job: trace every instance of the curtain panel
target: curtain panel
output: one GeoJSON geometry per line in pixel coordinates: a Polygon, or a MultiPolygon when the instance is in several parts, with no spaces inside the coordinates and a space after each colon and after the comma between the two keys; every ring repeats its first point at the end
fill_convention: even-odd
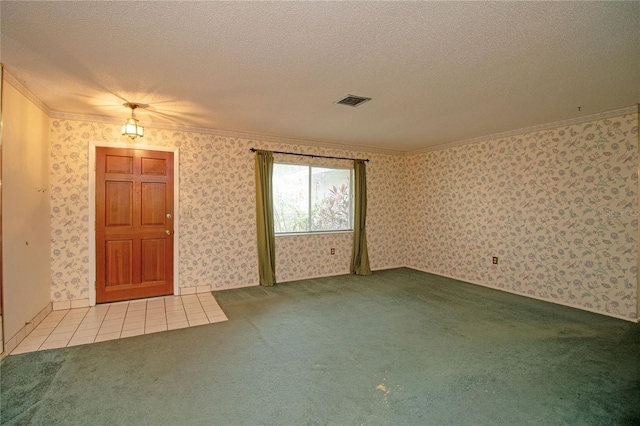
{"type": "Polygon", "coordinates": [[[366,164],[364,160],[354,160],[354,238],[352,258],[350,272],[357,275],[371,275],[367,248],[366,233],[366,218],[367,202],[366,179],[366,164]]]}
{"type": "Polygon", "coordinates": [[[275,240],[273,210],[273,190],[272,186],[273,164],[273,152],[261,150],[256,150],[255,159],[256,191],[257,235],[259,278],[261,286],[272,286],[276,283],[275,274],[275,240]]]}

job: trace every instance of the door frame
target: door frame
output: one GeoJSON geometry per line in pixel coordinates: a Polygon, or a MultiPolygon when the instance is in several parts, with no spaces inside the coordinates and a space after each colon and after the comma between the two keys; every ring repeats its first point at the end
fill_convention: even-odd
{"type": "Polygon", "coordinates": [[[179,148],[175,147],[165,147],[137,144],[98,142],[90,141],[88,146],[89,152],[88,163],[89,171],[88,175],[89,179],[89,254],[89,306],[96,306],[96,224],[96,207],[95,203],[96,181],[96,155],[98,147],[111,148],[139,149],[152,151],[171,152],[174,154],[174,179],[173,192],[174,190],[173,221],[174,236],[173,247],[173,295],[179,295],[179,237],[180,233],[179,186],[179,148]],[[94,226],[90,227],[93,222],[94,226]]]}

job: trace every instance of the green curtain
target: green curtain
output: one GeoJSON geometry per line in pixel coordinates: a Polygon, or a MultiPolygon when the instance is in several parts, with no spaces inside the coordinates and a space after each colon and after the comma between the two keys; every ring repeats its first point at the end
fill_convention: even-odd
{"type": "Polygon", "coordinates": [[[367,248],[366,233],[366,211],[367,207],[366,180],[366,165],[364,160],[354,160],[354,199],[355,203],[354,214],[354,237],[353,250],[350,270],[352,274],[363,275],[371,275],[367,248]]]}
{"type": "Polygon", "coordinates": [[[260,286],[272,286],[276,283],[275,276],[275,233],[274,235],[272,176],[273,174],[273,155],[271,151],[256,150],[255,163],[256,187],[257,238],[260,286]]]}

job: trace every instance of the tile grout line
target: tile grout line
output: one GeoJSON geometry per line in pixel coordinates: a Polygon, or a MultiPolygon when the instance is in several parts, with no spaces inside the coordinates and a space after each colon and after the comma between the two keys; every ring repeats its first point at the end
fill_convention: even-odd
{"type": "Polygon", "coordinates": [[[202,303],[202,300],[200,296],[198,294],[198,300],[202,310],[203,310],[206,319],[208,324],[212,324],[211,323],[209,316],[207,315],[207,311],[202,303]]]}
{"type": "MultiPolygon", "coordinates": [[[[114,304],[110,304],[108,309],[101,323],[101,325],[97,332],[95,337],[94,338],[94,344],[100,333],[101,328],[102,330],[102,326],[106,320],[113,306],[116,306],[115,302],[114,304]]],[[[122,330],[122,325],[118,334],[118,339],[120,335],[122,330]]],[[[128,309],[129,304],[127,301],[127,310],[125,310],[125,315],[126,317],[126,312],[128,309]]],[[[123,318],[123,322],[124,324],[124,320],[123,318]]]]}
{"type": "MultiPolygon", "coordinates": [[[[55,331],[60,325],[65,318],[70,313],[71,309],[68,309],[66,313],[62,316],[55,326],[46,336],[41,344],[39,344],[35,351],[39,351],[42,346],[44,345],[51,335],[53,335],[55,331]]],[[[23,340],[24,341],[25,340],[40,326],[53,311],[46,316],[38,325],[38,327],[35,327],[28,335],[27,334],[23,340]]],[[[21,345],[19,345],[13,350],[15,351],[21,345]]],[[[61,312],[63,311],[58,311],[61,312]]]]}
{"type": "MultiPolygon", "coordinates": [[[[53,331],[57,327],[59,323],[50,331],[52,332],[48,333],[42,343],[37,346],[39,347],[35,350],[38,351],[39,351],[41,347],[42,347],[53,331]]],[[[45,321],[50,314],[48,314],[47,317],[45,317],[41,323],[45,321]]],[[[15,351],[21,345],[19,345],[13,350],[15,351]]],[[[22,341],[26,340],[27,337],[29,337],[29,336],[25,336],[25,339],[22,341]]],[[[56,311],[51,311],[54,312],[56,311]]],[[[31,334],[30,332],[29,335],[31,334]]]]}
{"type": "Polygon", "coordinates": [[[145,303],[145,309],[144,314],[145,312],[144,319],[143,334],[146,334],[147,326],[148,312],[149,306],[148,299],[145,303]]]}
{"type": "Polygon", "coordinates": [[[188,327],[192,326],[191,325],[188,318],[186,310],[186,308],[184,305],[184,300],[182,295],[180,295],[180,301],[182,309],[182,311],[186,320],[188,327]]]}
{"type": "Polygon", "coordinates": [[[164,301],[163,306],[164,304],[165,316],[165,322],[167,327],[167,331],[169,331],[169,327],[168,308],[168,301],[169,299],[165,297],[163,301],[164,301]]]}
{"type": "MultiPolygon", "coordinates": [[[[56,325],[51,331],[52,332],[48,333],[42,344],[39,345],[37,350],[35,351],[40,351],[42,347],[43,346],[44,346],[49,338],[55,331],[63,320],[68,314],[70,312],[70,308],[60,319],[56,325]]],[[[56,311],[52,311],[49,315],[54,312],[56,311]]],[[[42,321],[46,320],[46,318],[42,321]]],[[[27,336],[26,335],[25,340],[27,336]]]]}
{"type": "MultiPolygon", "coordinates": [[[[71,337],[65,346],[66,347],[68,347],[69,343],[72,341],[76,334],[80,326],[84,321],[90,311],[91,308],[89,308],[85,313],[82,318],[82,319],[76,328],[71,337]]],[[[66,318],[66,315],[65,316],[66,318]]]]}
{"type": "Polygon", "coordinates": [[[95,341],[99,332],[103,325],[108,313],[111,308],[112,304],[109,304],[102,319],[98,328],[95,335],[93,338],[92,343],[95,343],[95,341]]]}
{"type": "Polygon", "coordinates": [[[107,311],[106,311],[103,319],[101,322],[101,323],[100,327],[99,327],[95,337],[94,338],[94,344],[96,340],[98,335],[99,335],[103,325],[106,320],[107,317],[113,306],[115,306],[115,304],[109,304],[107,311]]]}
{"type": "Polygon", "coordinates": [[[131,306],[131,301],[128,301],[127,303],[127,307],[125,311],[125,315],[124,315],[118,336],[118,339],[120,339],[122,335],[124,328],[124,324],[126,320],[127,316],[128,313],[131,306]]]}
{"type": "MultiPolygon", "coordinates": [[[[168,326],[167,311],[166,300],[163,296],[162,303],[163,311],[165,326],[166,326],[166,330],[168,330],[168,326]]],[[[145,333],[146,335],[146,331],[145,329],[145,333]]]]}

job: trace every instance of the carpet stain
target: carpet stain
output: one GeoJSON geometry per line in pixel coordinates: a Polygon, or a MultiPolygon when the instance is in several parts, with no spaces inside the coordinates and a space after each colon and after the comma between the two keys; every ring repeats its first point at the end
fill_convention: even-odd
{"type": "Polygon", "coordinates": [[[379,384],[376,388],[376,390],[380,390],[386,393],[388,392],[384,384],[379,384]]]}
{"type": "Polygon", "coordinates": [[[383,392],[384,402],[385,406],[389,408],[388,398],[389,393],[390,395],[390,390],[388,389],[387,388],[384,382],[385,382],[386,378],[383,378],[382,383],[376,386],[375,390],[379,390],[383,392]]]}

